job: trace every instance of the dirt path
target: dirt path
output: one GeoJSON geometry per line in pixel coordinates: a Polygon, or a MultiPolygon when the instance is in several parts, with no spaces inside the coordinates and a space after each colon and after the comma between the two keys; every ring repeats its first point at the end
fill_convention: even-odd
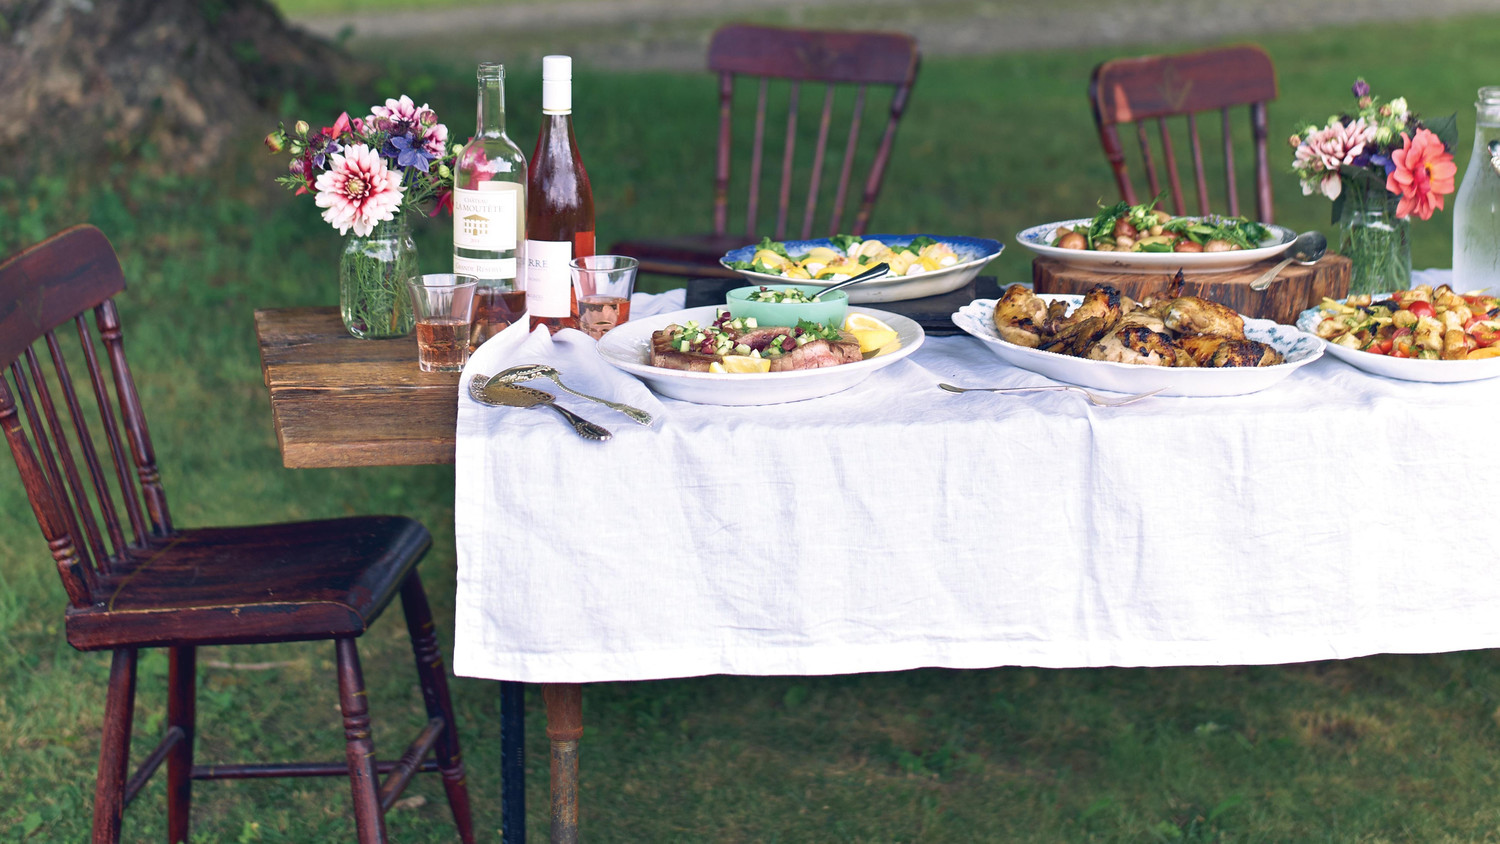
{"type": "Polygon", "coordinates": [[[1201,40],[1340,24],[1425,19],[1500,11],[1500,0],[1143,0],[767,0],[562,0],[527,4],[299,19],[300,25],[331,38],[351,28],[355,42],[407,40],[439,44],[446,38],[458,51],[497,43],[511,52],[540,53],[562,46],[586,44],[593,65],[623,68],[701,69],[708,33],[727,20],[750,20],[775,24],[899,30],[915,34],[927,55],[988,53],[1115,44],[1145,44],[1201,40]]]}

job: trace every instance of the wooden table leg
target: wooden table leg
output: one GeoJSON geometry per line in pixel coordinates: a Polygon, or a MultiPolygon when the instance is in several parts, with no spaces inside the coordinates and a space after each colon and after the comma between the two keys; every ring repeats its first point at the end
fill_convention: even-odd
{"type": "Polygon", "coordinates": [[[500,687],[501,724],[500,733],[501,752],[502,844],[526,844],[525,795],[525,741],[524,684],[517,682],[501,681],[500,687]]]}
{"type": "Polygon", "coordinates": [[[551,798],[551,844],[578,844],[578,749],[583,730],[581,712],[582,686],[578,684],[544,684],[542,690],[547,712],[547,731],[551,748],[550,780],[551,798]]]}

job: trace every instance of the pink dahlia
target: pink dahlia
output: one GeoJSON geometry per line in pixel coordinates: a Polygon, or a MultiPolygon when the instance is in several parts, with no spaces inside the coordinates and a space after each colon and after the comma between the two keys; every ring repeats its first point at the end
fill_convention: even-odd
{"type": "Polygon", "coordinates": [[[1363,152],[1366,144],[1374,141],[1375,129],[1362,118],[1347,124],[1334,122],[1327,127],[1310,132],[1296,150],[1294,168],[1302,174],[1304,193],[1309,195],[1315,187],[1330,199],[1337,199],[1341,192],[1340,166],[1353,164],[1355,158],[1363,152]]]}
{"type": "Polygon", "coordinates": [[[341,154],[332,154],[330,168],[318,176],[315,185],[317,206],[325,208],[322,218],[345,235],[351,227],[356,235],[368,235],[376,223],[393,219],[404,195],[400,174],[390,170],[377,152],[363,143],[348,146],[341,154]]]}
{"type": "Polygon", "coordinates": [[[1430,130],[1422,128],[1411,137],[1402,132],[1402,149],[1392,151],[1391,159],[1394,167],[1387,179],[1386,191],[1400,194],[1397,210],[1397,217],[1409,217],[1414,211],[1421,220],[1428,220],[1435,211],[1444,208],[1443,195],[1453,193],[1456,168],[1452,154],[1446,150],[1440,139],[1430,130]]]}
{"type": "Polygon", "coordinates": [[[367,127],[372,127],[396,135],[404,135],[416,137],[423,135],[428,126],[436,122],[434,113],[427,104],[416,106],[409,96],[403,95],[398,99],[387,99],[385,105],[372,107],[370,115],[363,121],[367,127]]]}
{"type": "Polygon", "coordinates": [[[420,137],[422,144],[426,151],[438,159],[442,159],[446,154],[446,147],[448,135],[448,131],[445,125],[435,122],[435,114],[429,110],[423,116],[424,120],[428,115],[433,116],[430,125],[422,125],[420,137]]]}

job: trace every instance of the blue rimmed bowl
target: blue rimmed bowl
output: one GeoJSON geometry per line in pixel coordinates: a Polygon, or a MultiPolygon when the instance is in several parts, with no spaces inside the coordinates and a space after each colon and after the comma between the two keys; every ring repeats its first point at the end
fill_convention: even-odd
{"type": "MultiPolygon", "coordinates": [[[[947,244],[959,258],[959,263],[940,270],[899,277],[891,276],[858,284],[848,289],[850,303],[863,304],[899,301],[943,294],[959,289],[976,277],[983,268],[1003,251],[1003,244],[993,239],[960,236],[869,234],[862,236],[864,240],[879,240],[894,247],[906,245],[918,237],[926,237],[947,244]]],[[[804,255],[815,247],[826,247],[842,253],[829,239],[780,241],[791,256],[804,255]]],[[[751,284],[782,285],[790,282],[785,276],[742,270],[735,270],[751,284]]],[[[753,244],[729,252],[719,260],[729,270],[732,262],[750,262],[760,246],[753,244]]],[[[799,284],[823,286],[836,283],[798,280],[799,284]]]]}

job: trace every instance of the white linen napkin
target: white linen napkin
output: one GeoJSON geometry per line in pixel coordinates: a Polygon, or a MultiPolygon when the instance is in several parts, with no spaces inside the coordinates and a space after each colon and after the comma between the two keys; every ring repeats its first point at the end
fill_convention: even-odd
{"type": "MultiPolygon", "coordinates": [[[[563,382],[573,389],[594,396],[630,405],[649,413],[655,420],[651,427],[659,428],[664,406],[639,379],[608,364],[597,352],[597,342],[585,333],[574,329],[562,329],[554,336],[542,327],[528,333],[524,318],[486,342],[470,356],[463,373],[459,392],[461,406],[484,407],[468,396],[468,384],[475,374],[493,375],[510,367],[525,364],[548,364],[557,369],[563,382]]],[[[558,403],[615,433],[627,428],[642,428],[628,417],[597,403],[576,397],[560,389],[550,380],[544,378],[525,382],[525,386],[541,389],[556,396],[558,403]]],[[[551,413],[539,414],[523,408],[485,408],[490,412],[505,415],[506,421],[557,424],[551,413]]]]}

